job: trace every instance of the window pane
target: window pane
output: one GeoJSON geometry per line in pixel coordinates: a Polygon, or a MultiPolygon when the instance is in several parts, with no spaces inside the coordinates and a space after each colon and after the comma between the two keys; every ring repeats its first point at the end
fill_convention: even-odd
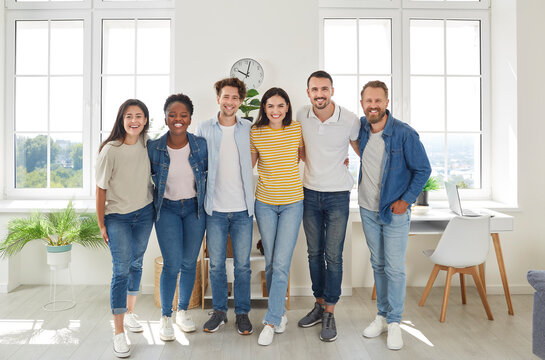
{"type": "Polygon", "coordinates": [[[449,131],[481,131],[481,100],[480,77],[447,77],[447,127],[449,131]]]}
{"type": "Polygon", "coordinates": [[[432,167],[432,175],[438,178],[441,188],[443,187],[443,183],[445,180],[445,138],[444,134],[423,133],[419,133],[421,140],[424,146],[429,160],[432,167]]]}
{"type": "Polygon", "coordinates": [[[132,76],[104,76],[102,82],[102,125],[101,130],[110,132],[113,127],[118,110],[121,104],[128,99],[135,98],[134,77],[132,76]]]}
{"type": "Polygon", "coordinates": [[[51,24],[51,74],[68,75],[76,74],[79,75],[83,73],[83,21],[53,21],[51,24]]]}
{"type": "Polygon", "coordinates": [[[137,72],[140,74],[170,74],[170,20],[138,20],[137,25],[137,72]]]}
{"type": "Polygon", "coordinates": [[[83,121],[83,81],[82,77],[52,77],[50,80],[50,107],[51,111],[50,120],[50,131],[82,131],[83,121]]]}
{"type": "Polygon", "coordinates": [[[133,74],[135,71],[135,20],[103,20],[103,56],[102,60],[103,74],[133,74]]]}
{"type": "Polygon", "coordinates": [[[137,86],[136,97],[145,103],[148,108],[150,115],[150,130],[155,131],[159,131],[166,130],[166,126],[164,124],[164,119],[163,106],[166,99],[170,94],[169,77],[167,76],[137,76],[137,86]]]}
{"type": "Polygon", "coordinates": [[[50,188],[81,188],[83,185],[83,176],[82,172],[83,158],[82,134],[54,134],[52,137],[50,156],[51,171],[50,184],[50,188]]]}
{"type": "Polygon", "coordinates": [[[16,135],[16,143],[15,147],[16,155],[16,178],[15,180],[16,188],[45,188],[47,185],[47,136],[35,134],[16,135]]]}
{"type": "Polygon", "coordinates": [[[48,72],[48,21],[16,21],[16,75],[46,75],[48,72]]]}
{"type": "Polygon", "coordinates": [[[411,125],[419,131],[442,131],[445,127],[444,120],[445,108],[444,81],[444,77],[425,77],[411,76],[410,113],[411,125]]]}
{"type": "Polygon", "coordinates": [[[444,74],[444,22],[441,20],[410,20],[410,70],[411,74],[444,74]]]}
{"type": "Polygon", "coordinates": [[[338,104],[357,114],[359,106],[357,76],[333,76],[334,89],[334,93],[333,100],[338,104]]]}
{"type": "Polygon", "coordinates": [[[16,92],[15,93],[15,127],[16,131],[47,131],[48,127],[48,89],[47,78],[43,77],[19,77],[15,79],[16,92]]]}
{"type": "Polygon", "coordinates": [[[328,72],[339,74],[354,74],[357,70],[357,26],[356,19],[326,19],[324,22],[324,65],[328,72]]]}
{"type": "Polygon", "coordinates": [[[480,134],[447,134],[448,150],[448,181],[456,183],[461,188],[481,188],[480,176],[481,166],[480,162],[481,140],[480,134]]]}
{"type": "Polygon", "coordinates": [[[446,33],[447,45],[446,49],[447,55],[447,73],[451,75],[453,74],[468,75],[480,75],[480,21],[447,21],[447,28],[446,33]]]}
{"type": "Polygon", "coordinates": [[[366,74],[391,74],[391,19],[359,19],[359,72],[366,74]]]}

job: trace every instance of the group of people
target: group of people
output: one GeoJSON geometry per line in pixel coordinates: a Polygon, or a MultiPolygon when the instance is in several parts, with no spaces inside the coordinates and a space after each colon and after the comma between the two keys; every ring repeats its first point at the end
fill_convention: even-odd
{"type": "Polygon", "coordinates": [[[161,315],[159,336],[164,341],[175,340],[173,322],[186,332],[196,331],[196,326],[187,310],[194,284],[197,259],[205,232],[209,257],[213,310],[202,329],[212,334],[228,321],[228,285],[225,265],[228,237],[232,245],[234,272],[233,291],[237,332],[243,335],[251,334],[253,329],[250,319],[250,253],[252,248],[253,218],[255,214],[264,252],[268,307],[257,344],[270,345],[275,335],[284,332],[288,323],[285,302],[292,256],[302,221],[307,242],[309,267],[315,305],[297,324],[305,328],[322,323],[320,339],[329,343],[337,338],[334,310],[341,294],[343,249],[350,204],[350,193],[355,183],[347,167],[346,160],[349,144],[361,158],[358,193],[361,217],[375,278],[378,312],[375,319],[363,332],[364,337],[374,337],[388,331],[387,348],[400,349],[403,345],[400,327],[405,295],[405,255],[410,219],[410,208],[430,175],[431,168],[418,134],[408,125],[394,118],[388,109],[388,88],[380,81],[367,82],[361,93],[361,104],[365,115],[361,118],[332,101],[334,80],[325,71],[315,71],[307,79],[307,93],[311,104],[298,111],[294,120],[290,98],[282,88],[273,87],[263,94],[257,120],[253,123],[236,115],[247,93],[244,83],[236,78],[222,79],[215,84],[219,112],[214,117],[199,124],[194,135],[188,132],[194,106],[187,95],[175,94],[168,97],[163,108],[168,132],[156,140],[148,140],[149,114],[147,107],[140,100],[130,99],[121,105],[111,134],[100,146],[96,167],[96,207],[101,232],[111,251],[113,266],[110,301],[114,320],[114,352],[119,358],[131,355],[123,329],[135,332],[143,330],[134,312],[142,271],[142,259],[154,224],[164,263],[160,281],[161,315]],[[174,322],[172,305],[177,282],[179,286],[179,300],[174,322]],[[259,176],[256,189],[253,182],[253,169],[256,164],[259,176]],[[304,179],[299,176],[299,161],[304,161],[304,179]]]}

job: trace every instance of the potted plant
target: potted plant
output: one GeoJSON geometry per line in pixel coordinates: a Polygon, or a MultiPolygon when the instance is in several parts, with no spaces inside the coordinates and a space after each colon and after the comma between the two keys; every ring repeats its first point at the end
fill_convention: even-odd
{"type": "Polygon", "coordinates": [[[428,192],[431,191],[439,189],[439,180],[435,177],[431,176],[427,181],[422,190],[416,201],[416,205],[421,206],[429,206],[428,199],[428,192]]]}
{"type": "Polygon", "coordinates": [[[247,92],[246,96],[243,101],[239,108],[244,115],[243,118],[247,119],[248,120],[253,121],[253,117],[250,117],[250,112],[254,110],[256,110],[260,108],[260,100],[256,98],[255,97],[259,94],[257,90],[253,89],[249,89],[247,92]]]}
{"type": "Polygon", "coordinates": [[[39,240],[46,245],[48,265],[53,269],[61,269],[67,267],[70,262],[72,244],[76,243],[86,247],[93,248],[108,247],[102,238],[95,214],[77,214],[70,201],[65,209],[46,213],[36,212],[27,218],[18,218],[10,220],[8,224],[8,235],[0,245],[0,256],[5,258],[19,253],[26,244],[34,240],[39,240]]]}

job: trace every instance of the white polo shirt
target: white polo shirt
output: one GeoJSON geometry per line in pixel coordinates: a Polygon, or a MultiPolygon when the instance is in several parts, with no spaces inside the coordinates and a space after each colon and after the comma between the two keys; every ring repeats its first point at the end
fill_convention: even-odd
{"type": "Polygon", "coordinates": [[[350,191],[355,183],[353,178],[344,162],[348,154],[350,141],[355,141],[359,137],[360,121],[356,115],[345,108],[334,103],[335,107],[333,115],[323,123],[315,115],[310,104],[297,111],[297,119],[302,126],[306,155],[303,183],[304,187],[316,191],[325,192],[350,191]]]}

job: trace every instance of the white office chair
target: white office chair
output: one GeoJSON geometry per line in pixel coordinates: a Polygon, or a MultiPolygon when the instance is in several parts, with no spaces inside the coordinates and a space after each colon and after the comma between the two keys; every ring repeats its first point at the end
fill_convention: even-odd
{"type": "Polygon", "coordinates": [[[483,285],[477,271],[477,266],[483,264],[489,251],[490,241],[490,216],[470,217],[455,216],[448,224],[435,250],[425,250],[424,253],[430,260],[436,264],[433,269],[419,304],[419,306],[423,306],[437,276],[439,271],[443,270],[447,271],[447,276],[445,286],[440,318],[440,322],[445,322],[446,311],[452,276],[458,272],[460,275],[460,282],[462,297],[462,303],[466,304],[464,274],[468,274],[472,275],[487,315],[489,320],[493,320],[493,318],[483,285]]]}

